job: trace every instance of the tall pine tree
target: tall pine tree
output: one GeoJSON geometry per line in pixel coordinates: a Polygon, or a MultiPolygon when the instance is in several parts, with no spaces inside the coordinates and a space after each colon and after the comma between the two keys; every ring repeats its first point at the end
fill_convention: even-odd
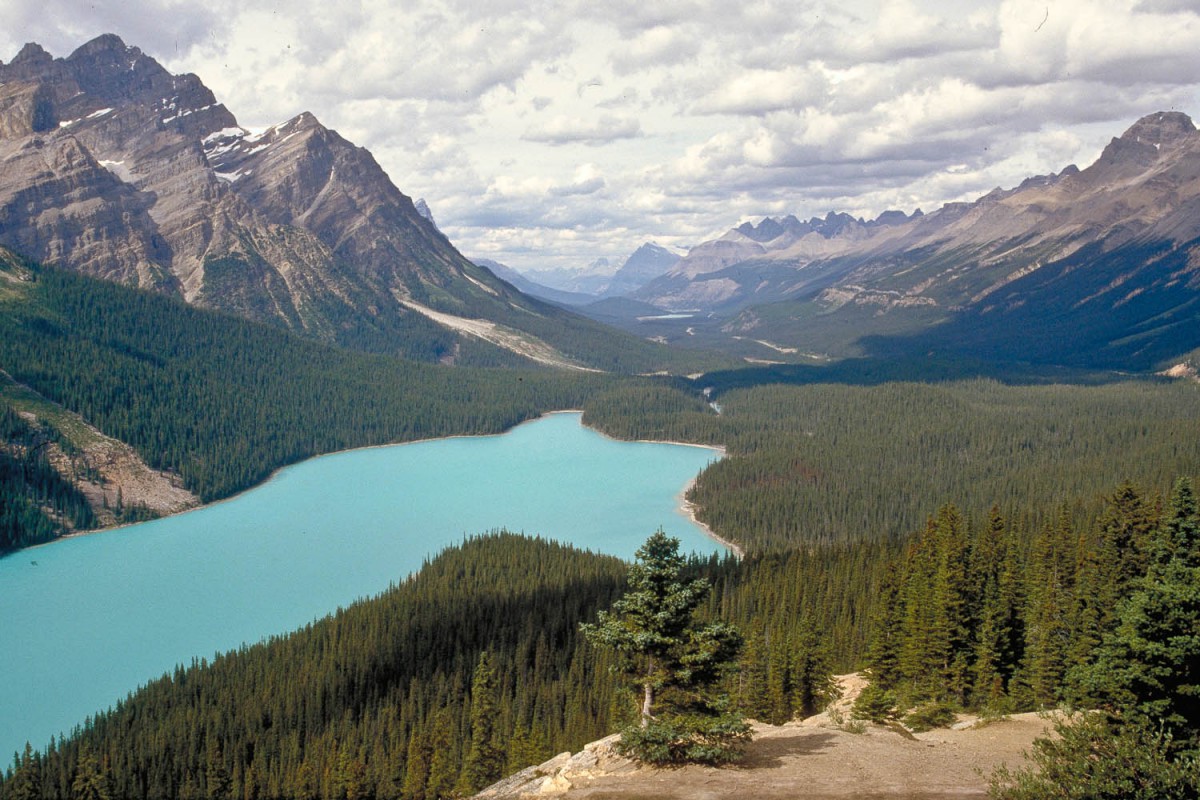
{"type": "Polygon", "coordinates": [[[1196,501],[1190,481],[1182,478],[1175,485],[1168,511],[1150,541],[1151,556],[1148,571],[1136,590],[1120,608],[1118,629],[1104,641],[1095,664],[1078,677],[1092,695],[1102,698],[1118,717],[1157,724],[1171,734],[1175,741],[1194,748],[1200,746],[1200,524],[1196,501]]]}
{"type": "Polygon", "coordinates": [[[500,778],[504,767],[505,756],[496,728],[498,705],[496,674],[487,650],[481,652],[472,682],[471,695],[471,743],[465,759],[458,788],[466,795],[476,792],[500,778]]]}
{"type": "Polygon", "coordinates": [[[629,591],[615,602],[610,611],[600,611],[597,624],[581,624],[581,629],[593,644],[615,650],[620,658],[618,667],[640,691],[639,724],[623,731],[621,748],[630,755],[650,763],[706,762],[718,763],[739,759],[742,745],[749,737],[749,729],[739,715],[728,710],[728,700],[715,691],[715,684],[736,661],[743,642],[734,627],[722,622],[698,623],[694,614],[711,590],[707,579],[684,580],[685,559],[679,554],[679,540],[668,536],[660,529],[642,545],[628,574],[629,591]]]}

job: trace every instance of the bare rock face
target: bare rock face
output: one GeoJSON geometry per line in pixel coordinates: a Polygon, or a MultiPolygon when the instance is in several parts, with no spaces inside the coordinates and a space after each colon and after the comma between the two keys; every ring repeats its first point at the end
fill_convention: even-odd
{"type": "Polygon", "coordinates": [[[177,294],[190,301],[335,340],[345,331],[363,327],[389,330],[412,313],[400,301],[412,299],[445,312],[465,313],[490,303],[506,312],[526,301],[509,287],[466,260],[390,181],[373,157],[306,113],[257,135],[245,130],[196,75],[172,75],[153,59],[110,34],[86,43],[65,59],[56,59],[36,44],[27,44],[9,64],[0,63],[0,243],[34,260],[141,287],[177,294]]]}
{"type": "Polygon", "coordinates": [[[52,98],[44,86],[34,83],[14,82],[0,87],[0,139],[14,139],[52,130],[56,125],[54,106],[52,98]]]}
{"type": "Polygon", "coordinates": [[[21,139],[0,141],[0,162],[3,178],[0,184],[0,226],[4,244],[19,252],[35,254],[46,263],[68,265],[85,273],[145,288],[170,289],[174,282],[169,270],[170,252],[148,212],[153,201],[145,194],[119,180],[73,138],[32,136],[21,139]]]}
{"type": "Polygon", "coordinates": [[[482,790],[474,796],[475,800],[533,800],[537,798],[562,796],[570,791],[577,783],[600,776],[633,773],[637,767],[631,760],[616,753],[614,746],[619,740],[620,734],[615,734],[588,744],[579,753],[564,752],[541,764],[526,768],[482,790]]]}

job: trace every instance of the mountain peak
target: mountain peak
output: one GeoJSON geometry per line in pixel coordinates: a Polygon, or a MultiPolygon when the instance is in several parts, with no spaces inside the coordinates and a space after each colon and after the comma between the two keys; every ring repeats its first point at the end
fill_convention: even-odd
{"type": "Polygon", "coordinates": [[[107,33],[96,37],[80,46],[71,54],[70,58],[77,56],[90,56],[105,52],[133,53],[135,50],[139,55],[141,51],[136,48],[129,48],[117,34],[107,33]]]}
{"type": "Polygon", "coordinates": [[[309,111],[304,111],[276,128],[281,129],[294,126],[298,129],[306,129],[310,128],[323,127],[318,119],[309,111]]]}
{"type": "Polygon", "coordinates": [[[431,210],[429,206],[424,198],[419,198],[414,205],[416,212],[436,228],[438,227],[431,210]]]}
{"type": "Polygon", "coordinates": [[[25,44],[15,57],[11,63],[14,65],[19,64],[43,62],[48,62],[52,61],[52,56],[43,48],[39,44],[30,42],[25,44]]]}
{"type": "Polygon", "coordinates": [[[94,96],[99,102],[118,107],[133,103],[150,103],[153,99],[173,97],[175,78],[154,59],[145,55],[139,48],[127,46],[116,34],[104,34],[89,41],[78,48],[65,59],[65,63],[83,91],[94,96]]]}
{"type": "Polygon", "coordinates": [[[1180,112],[1157,112],[1141,118],[1120,136],[1113,138],[1105,148],[1097,162],[1086,171],[1093,175],[1109,175],[1110,170],[1134,172],[1147,168],[1161,157],[1164,147],[1170,148],[1195,136],[1197,131],[1190,117],[1180,112]]]}
{"type": "Polygon", "coordinates": [[[1157,145],[1169,144],[1196,135],[1196,127],[1189,116],[1181,112],[1158,112],[1141,118],[1119,138],[1128,142],[1139,142],[1157,145]]]}
{"type": "Polygon", "coordinates": [[[669,253],[670,251],[654,242],[645,242],[637,248],[631,258],[640,254],[644,255],[648,255],[660,253],[669,253]]]}

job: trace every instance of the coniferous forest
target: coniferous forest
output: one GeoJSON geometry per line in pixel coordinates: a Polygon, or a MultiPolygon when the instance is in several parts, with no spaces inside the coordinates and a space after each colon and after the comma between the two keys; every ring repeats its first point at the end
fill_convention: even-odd
{"type": "MultiPolygon", "coordinates": [[[[175,471],[205,500],[226,496],[294,460],[345,447],[462,432],[494,432],[550,409],[582,406],[586,423],[617,437],[723,444],[728,456],[702,472],[689,497],[713,532],[743,547],[745,558],[691,560],[684,571],[711,586],[698,617],[736,626],[745,645],[723,688],[748,717],[776,723],[816,712],[833,696],[832,674],[865,669],[873,681],[855,713],[877,720],[966,709],[998,714],[1068,705],[1104,712],[1075,730],[1081,753],[1098,744],[1140,748],[1183,798],[1192,795],[1199,727],[1195,665],[1200,662],[1200,528],[1192,480],[1200,471],[1197,384],[1148,379],[1082,385],[1005,383],[998,380],[754,385],[702,393],[706,382],[557,372],[543,369],[451,369],[344,351],[125,289],[45,270],[18,301],[0,294],[0,365],[14,380],[133,445],[156,467],[175,471]]],[[[467,794],[504,774],[604,735],[634,721],[640,704],[612,675],[613,657],[580,632],[627,589],[624,563],[556,544],[497,531],[447,550],[402,584],[288,635],[175,669],[45,748],[27,747],[1,776],[0,798],[440,798],[467,794]]],[[[5,408],[0,469],[4,547],[18,547],[90,523],[85,504],[38,453],[58,433],[5,408]]],[[[1011,796],[1038,796],[1034,777],[1015,774],[1011,796]]],[[[1066,748],[1043,756],[1048,775],[1070,763],[1066,748]]]]}

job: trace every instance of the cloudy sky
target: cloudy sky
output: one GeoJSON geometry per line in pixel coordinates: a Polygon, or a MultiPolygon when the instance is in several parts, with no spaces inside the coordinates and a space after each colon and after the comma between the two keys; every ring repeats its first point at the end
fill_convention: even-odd
{"type": "Polygon", "coordinates": [[[594,0],[298,0],[133,0],[1,0],[0,59],[7,61],[29,40],[62,57],[93,36],[113,31],[175,72],[196,72],[247,128],[262,128],[307,110],[357,144],[369,148],[404,193],[426,198],[443,230],[468,256],[493,258],[519,268],[583,267],[601,256],[619,262],[645,240],[683,250],[747,220],[792,213],[803,218],[836,210],[872,217],[887,209],[929,209],[1075,163],[1084,167],[1139,116],[1163,109],[1200,115],[1200,19],[1193,0],[818,1],[594,0]]]}

